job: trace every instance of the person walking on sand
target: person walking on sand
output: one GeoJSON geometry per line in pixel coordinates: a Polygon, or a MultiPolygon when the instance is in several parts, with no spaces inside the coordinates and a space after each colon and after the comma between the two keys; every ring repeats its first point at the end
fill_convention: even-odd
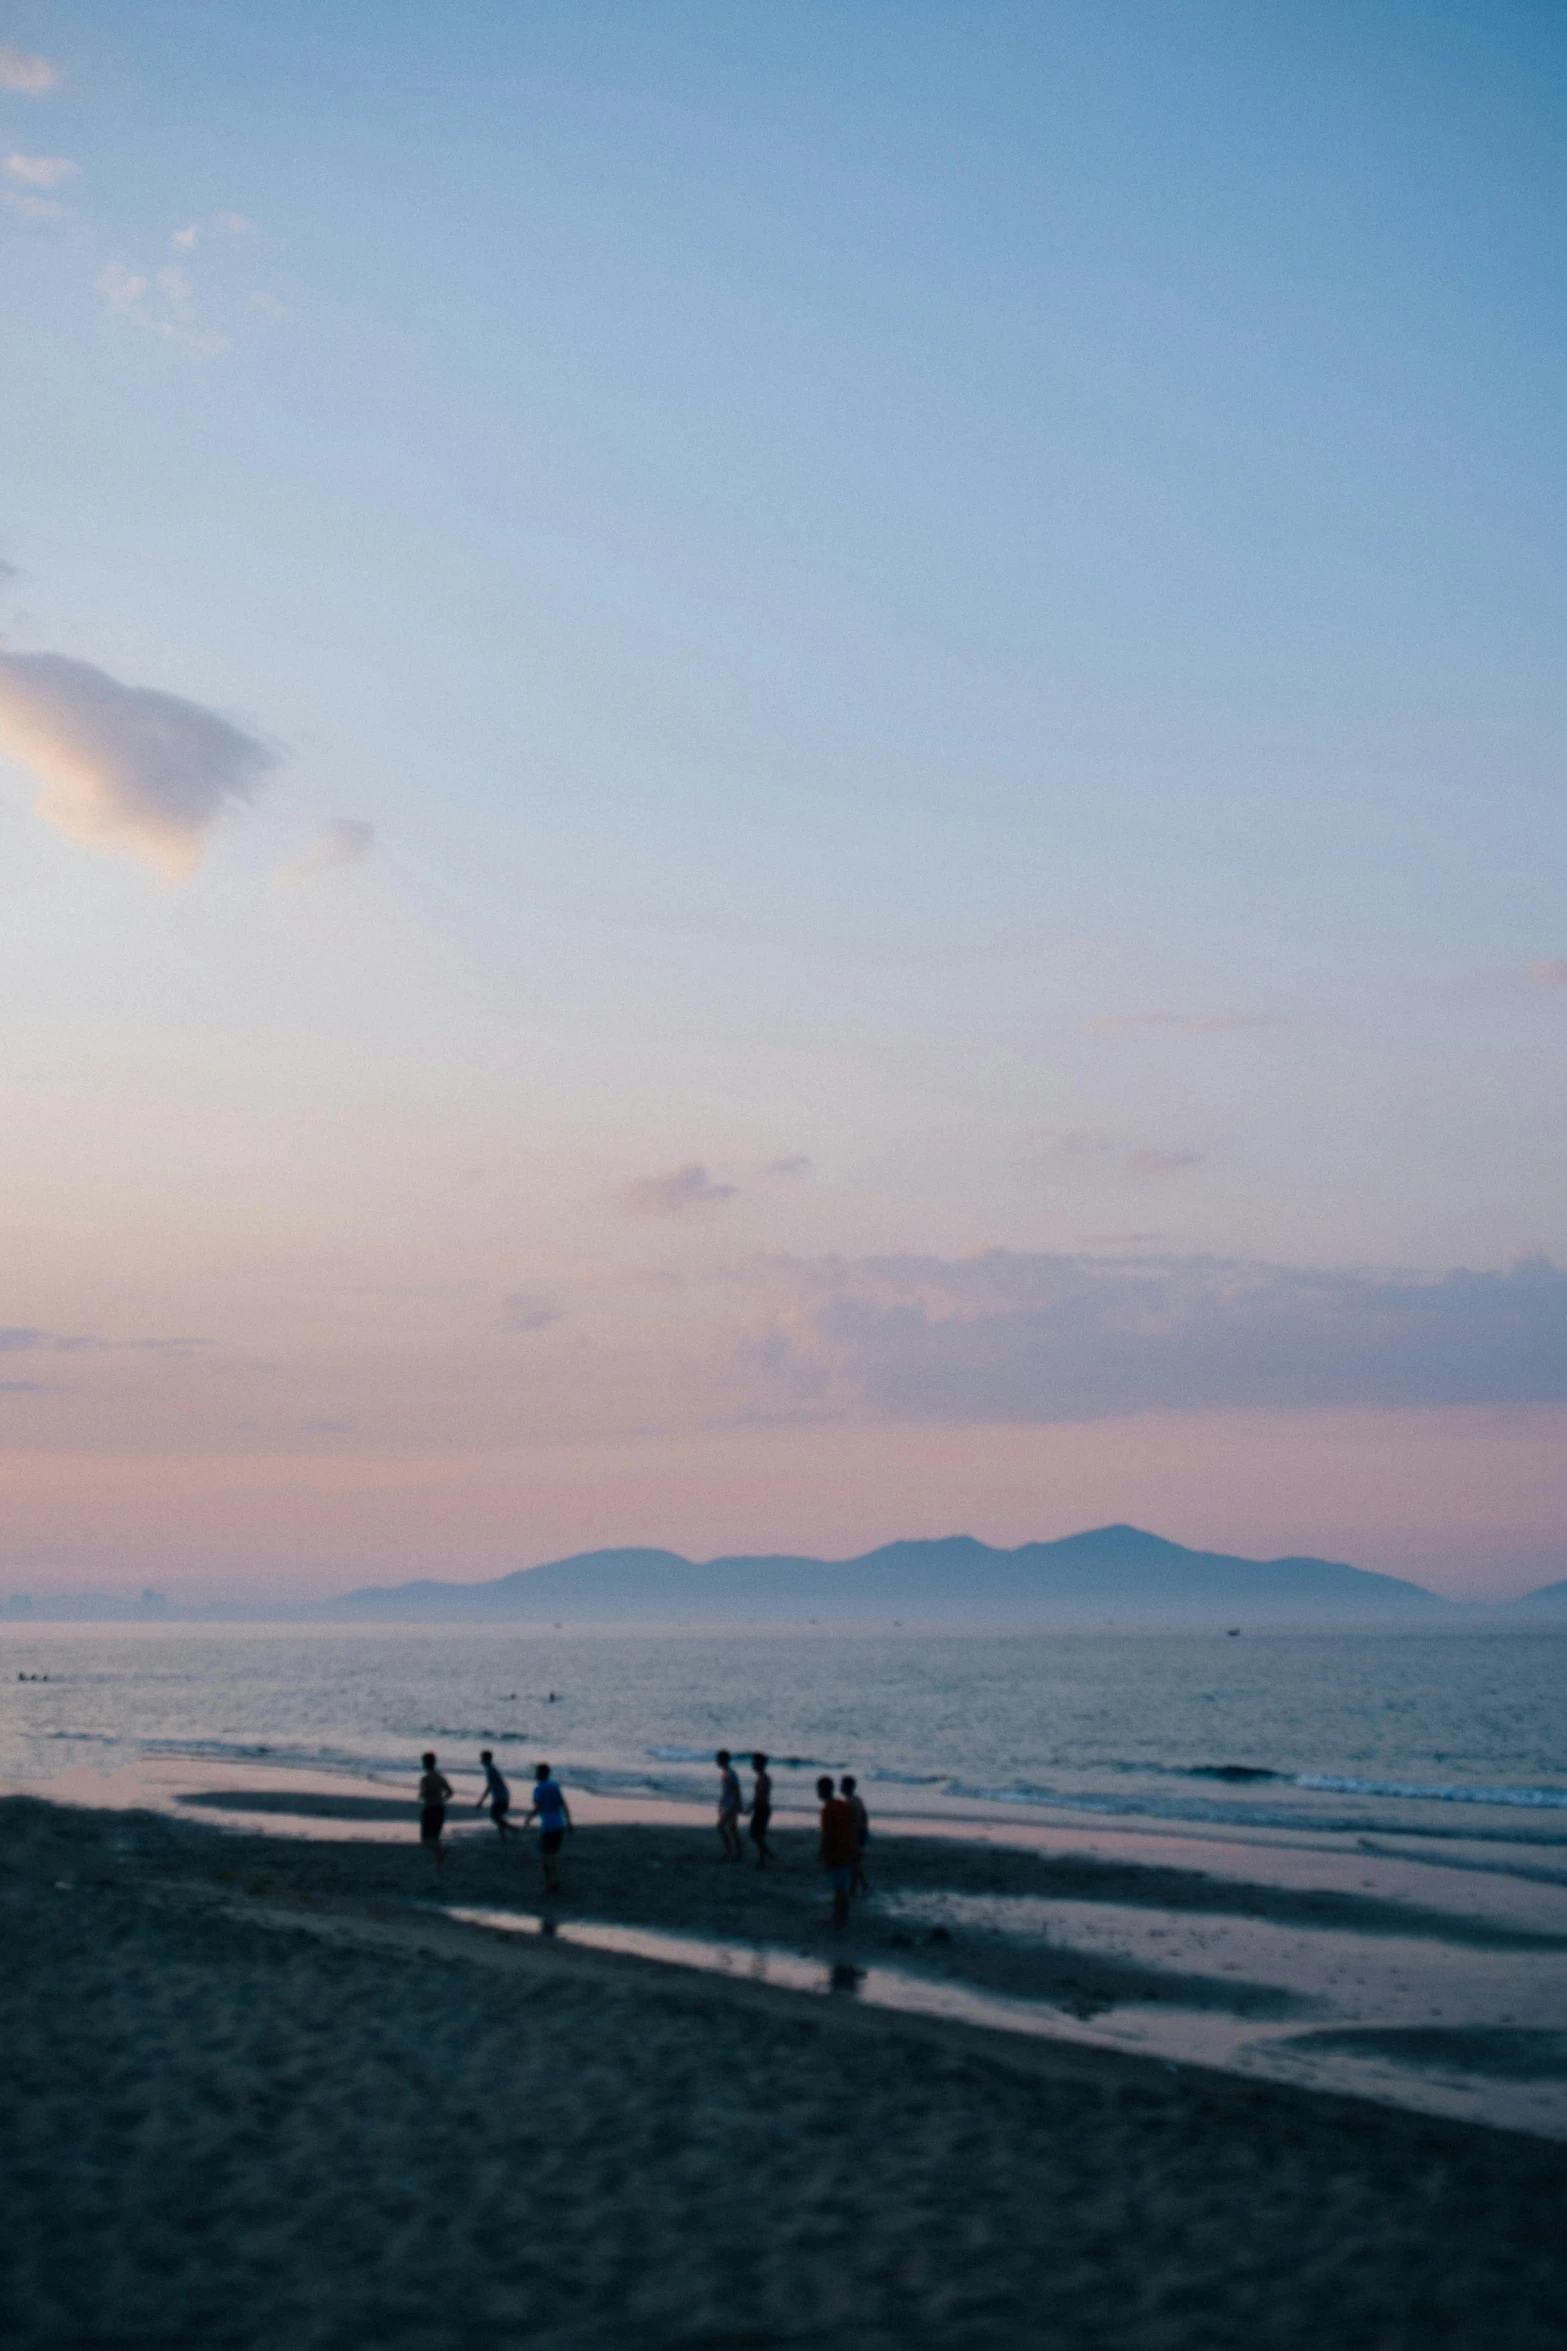
{"type": "Polygon", "coordinates": [[[772,1782],[767,1768],[768,1758],[764,1753],[756,1752],[750,1757],[755,1780],[749,1812],[749,1835],[756,1848],[756,1866],[760,1869],[769,1865],[775,1858],[766,1838],[772,1809],[772,1782]]]}
{"type": "Polygon", "coordinates": [[[419,1785],[421,1843],[430,1849],[436,1869],[441,1869],[443,1858],[442,1838],[447,1803],[453,1798],[453,1789],[437,1768],[437,1756],[432,1750],[422,1754],[422,1774],[419,1785]]]}
{"type": "Polygon", "coordinates": [[[840,1779],[839,1786],[842,1798],[848,1805],[854,1820],[857,1849],[851,1892],[869,1894],[869,1884],[863,1868],[864,1851],[870,1835],[870,1830],[866,1805],[857,1792],[857,1781],[855,1775],[847,1774],[840,1779]]]}
{"type": "Polygon", "coordinates": [[[491,1817],[503,1843],[507,1835],[518,1833],[508,1817],[511,1801],[509,1787],[496,1765],[492,1750],[482,1750],[479,1759],[485,1770],[485,1789],[476,1802],[475,1809],[489,1808],[491,1817]]]}
{"type": "Polygon", "coordinates": [[[739,1826],[742,1809],[742,1794],[739,1779],[732,1765],[730,1753],[726,1748],[716,1752],[715,1761],[720,1774],[720,1784],[717,1823],[724,1858],[738,1862],[744,1858],[739,1826]]]}
{"type": "Polygon", "coordinates": [[[540,1852],[545,1891],[550,1894],[560,1893],[559,1857],[564,1837],[573,1827],[565,1797],[547,1762],[536,1763],[532,1805],[522,1825],[526,1829],[537,1816],[540,1830],[540,1852]]]}
{"type": "Polygon", "coordinates": [[[832,1893],[832,1925],[836,1930],[847,1927],[858,1849],[854,1818],[849,1802],[835,1792],[831,1776],[823,1775],[816,1783],[820,1804],[820,1863],[829,1876],[832,1893]]]}

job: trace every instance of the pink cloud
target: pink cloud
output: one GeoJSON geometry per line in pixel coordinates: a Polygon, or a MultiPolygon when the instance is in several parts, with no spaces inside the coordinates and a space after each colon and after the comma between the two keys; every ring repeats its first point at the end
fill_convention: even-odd
{"type": "Polygon", "coordinates": [[[619,1191],[618,1201],[629,1213],[665,1217],[681,1215],[689,1211],[718,1205],[736,1196],[737,1186],[712,1182],[703,1163],[690,1163],[664,1174],[637,1179],[619,1191]]]}

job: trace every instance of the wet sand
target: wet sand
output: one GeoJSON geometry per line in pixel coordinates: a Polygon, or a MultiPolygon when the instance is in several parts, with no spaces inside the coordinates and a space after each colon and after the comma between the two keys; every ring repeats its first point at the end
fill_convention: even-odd
{"type": "MultiPolygon", "coordinates": [[[[265,1838],[145,1815],[97,1814],[17,1799],[1,1806],[7,2215],[0,2287],[14,2350],[445,2351],[483,2339],[548,2351],[1052,2345],[1058,2351],[1192,2351],[1558,2344],[1567,2285],[1567,2152],[1546,2141],[1054,2042],[1016,2039],[733,1980],[693,1976],[539,1938],[481,1934],[429,1911],[433,1874],[414,1847],[265,1838]]],[[[770,1931],[810,1934],[821,1891],[798,1853],[773,1882],[726,1873],[692,1831],[585,1831],[567,1853],[606,1917],[613,1885],[636,1916],[716,1933],[766,1899],[770,1931]]],[[[533,1857],[465,1840],[443,1874],[443,1900],[537,1902],[533,1857]]],[[[969,1893],[1006,1896],[1009,1856],[958,1853],[969,1893]]],[[[910,1849],[898,1868],[951,1880],[953,1860],[910,1849]]]]}

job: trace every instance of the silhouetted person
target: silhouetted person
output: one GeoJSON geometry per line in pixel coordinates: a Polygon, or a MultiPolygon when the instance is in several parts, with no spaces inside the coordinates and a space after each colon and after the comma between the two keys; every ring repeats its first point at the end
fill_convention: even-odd
{"type": "Polygon", "coordinates": [[[492,1750],[482,1750],[479,1757],[485,1771],[485,1790],[476,1803],[475,1809],[489,1808],[491,1817],[503,1841],[507,1835],[517,1833],[508,1818],[511,1800],[508,1784],[495,1764],[492,1750]]]}
{"type": "Polygon", "coordinates": [[[749,1835],[756,1849],[758,1868],[765,1868],[774,1858],[766,1838],[772,1810],[772,1783],[767,1769],[768,1757],[757,1751],[751,1758],[754,1780],[752,1798],[749,1810],[749,1835]]]}
{"type": "Polygon", "coordinates": [[[832,1892],[832,1923],[835,1929],[847,1926],[858,1847],[853,1813],[847,1801],[835,1793],[832,1778],[823,1774],[816,1783],[820,1806],[820,1862],[829,1875],[832,1892]]]}
{"type": "Polygon", "coordinates": [[[714,1757],[720,1776],[717,1826],[724,1857],[738,1862],[744,1858],[739,1823],[742,1810],[742,1794],[738,1776],[733,1768],[729,1750],[720,1748],[714,1757]]]}
{"type": "Polygon", "coordinates": [[[525,1829],[537,1817],[539,1822],[541,1863],[546,1893],[558,1893],[560,1889],[558,1858],[565,1834],[573,1827],[563,1792],[553,1777],[548,1762],[536,1763],[532,1806],[522,1825],[525,1829]]]}
{"type": "Polygon", "coordinates": [[[856,1893],[869,1893],[869,1887],[863,1866],[864,1851],[870,1835],[867,1808],[857,1792],[857,1780],[853,1774],[842,1776],[839,1784],[841,1796],[848,1805],[854,1820],[857,1845],[857,1851],[851,1890],[856,1893]]]}
{"type": "Polygon", "coordinates": [[[446,1806],[453,1796],[451,1785],[438,1770],[436,1754],[432,1751],[422,1754],[422,1774],[419,1784],[421,1842],[430,1849],[437,1871],[441,1867],[443,1858],[442,1840],[446,1806]]]}

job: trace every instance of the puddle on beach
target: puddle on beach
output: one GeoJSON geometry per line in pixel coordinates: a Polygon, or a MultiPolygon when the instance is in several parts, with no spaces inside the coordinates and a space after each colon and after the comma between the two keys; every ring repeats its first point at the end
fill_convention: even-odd
{"type": "Polygon", "coordinates": [[[1454,1982],[1400,1982],[1396,1975],[1362,1991],[1361,2023],[1352,2004],[1339,2009],[1335,2028],[1302,2031],[1297,2023],[1262,2028],[1218,2013],[1128,2003],[1084,2017],[1051,2003],[995,1995],[885,1964],[816,1958],[788,1949],[490,1907],[428,1903],[420,1906],[459,1923],[819,1997],[854,1998],[868,2006],[1015,2035],[1057,2040],[1160,2060],[1173,2072],[1190,2065],[1371,2098],[1431,2113],[1567,2140],[1567,2012],[1560,1961],[1533,1954],[1534,1985],[1454,1982]],[[1418,2029],[1368,2021],[1391,1996],[1395,2015],[1408,2015],[1435,1993],[1506,2020],[1505,2024],[1434,2021],[1418,2029]],[[1532,2014],[1549,2014],[1551,2026],[1513,2021],[1521,1991],[1532,2014]]]}
{"type": "MultiPolygon", "coordinates": [[[[873,1915],[920,1938],[938,1924],[955,1937],[940,1974],[845,1954],[842,1959],[645,1927],[484,1908],[435,1905],[463,1924],[522,1936],[552,1934],[563,1944],[1001,2032],[1121,2050],[1175,2066],[1199,2065],[1567,2139],[1567,2084],[1559,2052],[1567,2043],[1567,1952],[1489,1947],[1464,1935],[1466,1919],[1536,1936],[1567,1933],[1567,1889],[1541,1875],[1379,1850],[1354,1839],[1212,1836],[1060,1823],[906,1818],[888,1825],[893,1834],[1178,1873],[1187,1880],[1369,1897],[1411,1911],[1410,1924],[1370,1933],[1135,1900],[880,1889],[873,1915]],[[1063,1951],[1169,1973],[1170,1994],[1104,2004],[1002,1993],[953,1980],[968,1944],[1063,1951]],[[1183,2005],[1177,1977],[1277,1988],[1298,1996],[1294,2014],[1248,2015],[1227,2004],[1183,2005]],[[1436,1905],[1449,1916],[1451,1941],[1413,1923],[1436,1905]]],[[[100,1809],[148,1809],[223,1828],[313,1841],[410,1843],[416,1829],[411,1790],[360,1774],[160,1756],[107,1775],[84,1767],[22,1792],[100,1809]]],[[[572,1792],[579,1824],[710,1829],[707,1810],[669,1799],[572,1792]]],[[[457,1814],[454,1853],[493,1830],[457,1814]]],[[[810,1828],[804,1814],[780,1822],[798,1834],[810,1828]]]]}

